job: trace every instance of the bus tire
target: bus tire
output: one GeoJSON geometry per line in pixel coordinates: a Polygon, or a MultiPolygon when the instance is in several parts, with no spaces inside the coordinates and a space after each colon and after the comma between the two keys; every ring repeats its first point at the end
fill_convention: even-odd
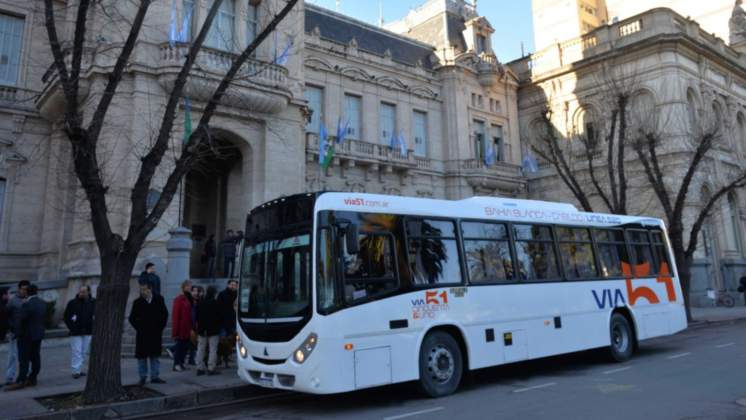
{"type": "Polygon", "coordinates": [[[618,362],[623,362],[630,359],[635,347],[635,336],[629,321],[625,316],[619,313],[613,313],[610,322],[610,343],[609,352],[612,359],[618,362]]]}
{"type": "Polygon", "coordinates": [[[435,398],[452,394],[459,386],[463,373],[463,358],[459,344],[451,335],[443,331],[435,331],[428,334],[423,341],[420,349],[419,364],[420,379],[419,384],[422,391],[429,396],[435,398]]]}

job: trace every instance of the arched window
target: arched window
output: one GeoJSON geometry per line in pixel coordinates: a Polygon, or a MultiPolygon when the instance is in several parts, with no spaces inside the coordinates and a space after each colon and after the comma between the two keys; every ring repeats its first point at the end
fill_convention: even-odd
{"type": "Polygon", "coordinates": [[[630,103],[628,114],[630,118],[631,128],[636,129],[655,129],[655,100],[652,94],[647,91],[642,91],[634,95],[630,103]]]}
{"type": "Polygon", "coordinates": [[[579,108],[574,124],[575,124],[574,131],[578,135],[588,139],[591,143],[595,143],[598,139],[599,129],[594,109],[588,107],[579,108]]]}
{"type": "Polygon", "coordinates": [[[698,110],[696,96],[693,90],[691,88],[687,90],[687,98],[686,96],[687,104],[687,116],[688,122],[690,129],[696,128],[697,122],[697,108],[698,110]]]}
{"type": "Polygon", "coordinates": [[[730,220],[729,220],[733,234],[735,249],[740,255],[742,252],[742,241],[740,225],[739,220],[739,210],[738,201],[735,192],[731,191],[728,195],[728,203],[727,203],[729,212],[730,220]]]}

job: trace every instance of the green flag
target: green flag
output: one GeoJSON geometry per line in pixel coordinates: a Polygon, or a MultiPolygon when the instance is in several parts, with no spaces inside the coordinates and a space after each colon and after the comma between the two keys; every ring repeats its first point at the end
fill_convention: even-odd
{"type": "Polygon", "coordinates": [[[183,144],[187,144],[192,133],[191,109],[190,101],[188,97],[185,97],[184,102],[185,115],[184,118],[184,133],[183,144]]]}
{"type": "Polygon", "coordinates": [[[326,170],[332,162],[335,151],[334,143],[332,142],[328,142],[327,145],[326,152],[322,163],[322,167],[325,171],[326,170]]]}

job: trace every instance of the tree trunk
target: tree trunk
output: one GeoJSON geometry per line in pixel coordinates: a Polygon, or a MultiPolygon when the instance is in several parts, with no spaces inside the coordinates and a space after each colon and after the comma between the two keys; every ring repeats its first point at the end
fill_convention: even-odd
{"type": "Polygon", "coordinates": [[[676,261],[679,278],[681,286],[686,313],[687,321],[690,322],[693,320],[691,315],[690,302],[691,274],[691,269],[693,261],[692,258],[686,256],[686,254],[682,247],[674,246],[674,254],[676,261]]]}
{"type": "Polygon", "coordinates": [[[113,256],[101,256],[101,280],[97,290],[95,314],[87,380],[83,396],[86,404],[92,404],[120,400],[126,395],[121,382],[121,346],[130,279],[136,256],[120,253],[113,256]]]}

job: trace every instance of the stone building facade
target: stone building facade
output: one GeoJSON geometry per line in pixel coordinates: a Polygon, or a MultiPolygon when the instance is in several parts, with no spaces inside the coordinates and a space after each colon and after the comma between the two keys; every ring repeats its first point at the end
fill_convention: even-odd
{"type": "MultiPolygon", "coordinates": [[[[181,225],[190,229],[192,242],[190,277],[199,278],[206,275],[200,256],[206,240],[213,233],[219,241],[227,229],[242,230],[247,210],[277,196],[325,189],[455,199],[478,195],[515,196],[568,200],[550,170],[526,177],[519,167],[528,145],[524,140],[534,112],[531,97],[546,88],[557,89],[556,104],[574,111],[584,94],[582,70],[614,52],[646,64],[646,80],[657,103],[684,107],[681,97],[659,91],[658,86],[673,80],[680,92],[690,88],[697,101],[719,101],[727,114],[735,149],[722,151],[721,165],[742,165],[743,142],[744,72],[744,56],[675,13],[660,9],[591,31],[591,35],[555,45],[524,59],[504,66],[492,52],[492,24],[468,0],[430,0],[383,29],[302,1],[248,62],[213,119],[210,132],[217,154],[207,158],[185,178],[183,193],[176,199],[142,251],[135,275],[148,260],[166,268],[168,232],[181,225]],[[319,133],[323,124],[334,142],[338,125],[346,126],[345,142],[337,145],[333,161],[325,170],[319,164],[319,133]],[[406,152],[391,146],[393,136],[404,140],[406,152]],[[658,36],[672,38],[665,48],[653,45],[658,36]],[[287,60],[277,60],[278,54],[289,46],[287,60]]],[[[64,300],[79,283],[94,283],[100,271],[87,215],[87,203],[71,170],[70,149],[60,123],[63,102],[51,64],[41,0],[24,2],[0,0],[0,284],[26,279],[40,283],[52,299],[64,300]]],[[[126,231],[128,191],[137,173],[140,158],[156,130],[168,93],[192,37],[205,18],[210,0],[174,0],[154,3],[113,106],[101,142],[105,181],[110,185],[111,218],[117,231],[126,231]],[[172,15],[178,20],[178,39],[170,39],[172,15]]],[[[193,122],[199,118],[208,96],[237,54],[284,3],[280,0],[226,0],[186,87],[193,122]]],[[[114,61],[109,52],[127,35],[106,14],[92,18],[88,34],[89,53],[84,58],[83,95],[95,105],[114,61]]],[[[727,266],[721,285],[730,285],[735,274],[744,270],[743,237],[717,246],[719,261],[701,256],[700,268],[727,266]]],[[[734,210],[713,221],[713,226],[723,226],[723,220],[736,220],[743,233],[744,195],[739,192],[734,210]]],[[[70,38],[74,9],[56,1],[63,38],[70,38]]],[[[107,0],[101,3],[124,15],[134,13],[131,2],[107,0]]],[[[181,107],[173,137],[173,150],[178,153],[185,113],[181,107]]],[[[727,238],[728,228],[713,227],[712,238],[727,238]]],[[[154,200],[164,180],[158,176],[150,193],[154,200]]]]}
{"type": "MultiPolygon", "coordinates": [[[[387,30],[302,2],[248,62],[241,77],[233,84],[210,125],[216,155],[207,157],[187,176],[181,193],[147,241],[134,274],[138,273],[146,261],[154,261],[162,274],[167,265],[166,245],[173,227],[186,226],[192,231],[191,278],[207,275],[200,258],[206,240],[213,233],[219,242],[227,229],[242,230],[246,214],[252,207],[282,195],[323,189],[411,195],[455,199],[478,194],[523,195],[526,183],[519,170],[520,153],[517,111],[518,78],[498,61],[491,49],[491,25],[463,0],[431,0],[411,16],[387,30]],[[320,124],[324,124],[334,142],[338,120],[349,124],[345,142],[338,146],[334,161],[323,172],[318,164],[320,124]],[[406,152],[390,147],[392,135],[404,140],[406,152]],[[485,155],[493,147],[495,164],[485,165],[485,155]],[[289,45],[287,60],[277,61],[276,56],[289,45]]],[[[60,123],[64,105],[51,60],[43,18],[43,2],[0,1],[0,52],[10,64],[0,64],[0,282],[9,283],[25,278],[40,283],[52,299],[62,299],[80,283],[94,283],[100,272],[96,248],[86,215],[88,207],[71,169],[70,150],[60,123]]],[[[211,1],[178,0],[153,3],[123,82],[115,98],[100,145],[105,181],[110,187],[111,220],[118,232],[126,232],[129,190],[139,167],[139,159],[155,134],[168,93],[193,37],[204,20],[211,1]],[[170,29],[175,16],[176,40],[170,29]]],[[[225,0],[186,87],[193,122],[198,120],[209,95],[236,56],[284,3],[278,0],[225,0]]],[[[95,104],[115,59],[107,53],[127,36],[101,12],[91,17],[87,45],[91,52],[84,57],[83,96],[95,104]]],[[[75,9],[56,2],[62,37],[69,38],[75,9]]],[[[106,1],[101,4],[122,15],[135,13],[130,2],[106,1]]],[[[178,153],[185,115],[182,105],[173,137],[173,151],[178,153]]],[[[164,180],[158,175],[149,194],[156,200],[164,180]]],[[[84,109],[85,119],[94,109],[84,109]]]]}
{"type": "MultiPolygon", "coordinates": [[[[519,92],[519,112],[522,140],[527,143],[536,141],[541,115],[546,107],[552,111],[552,125],[568,143],[570,159],[579,160],[579,178],[587,191],[592,192],[583,155],[574,155],[572,142],[581,134],[608,132],[610,104],[607,97],[611,86],[627,86],[631,99],[630,113],[653,114],[662,120],[657,122],[670,141],[660,146],[663,169],[672,189],[682,177],[692,156],[691,135],[696,129],[693,124],[715,122],[721,126],[722,138],[696,177],[687,200],[686,223],[690,225],[707,197],[727,182],[730,176],[745,169],[746,145],[746,55],[701,28],[697,22],[687,19],[670,9],[654,9],[613,24],[599,27],[582,36],[553,45],[525,58],[509,63],[521,80],[519,92]]],[[[746,190],[737,190],[721,201],[707,222],[696,255],[692,293],[695,303],[707,304],[706,289],[735,291],[740,277],[746,273],[746,190]]],[[[628,148],[627,162],[631,197],[629,212],[663,217],[657,198],[650,189],[633,152],[628,148]]],[[[574,198],[548,164],[529,178],[530,196],[542,199],[573,202],[574,198]]],[[[599,196],[591,194],[594,209],[606,210],[599,196]]],[[[628,124],[634,124],[635,115],[630,115],[628,124]]]]}

